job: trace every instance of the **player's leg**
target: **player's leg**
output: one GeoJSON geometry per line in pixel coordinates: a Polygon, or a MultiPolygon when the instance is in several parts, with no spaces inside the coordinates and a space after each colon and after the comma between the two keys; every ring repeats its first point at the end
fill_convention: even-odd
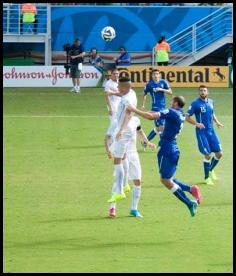
{"type": "Polygon", "coordinates": [[[213,185],[214,184],[209,176],[211,160],[211,151],[210,147],[206,133],[201,133],[197,132],[197,135],[198,147],[201,154],[204,155],[203,163],[204,173],[204,183],[209,185],[213,185]]]}
{"type": "Polygon", "coordinates": [[[141,166],[138,154],[137,152],[133,152],[129,157],[129,178],[131,181],[132,179],[134,184],[132,192],[132,199],[131,204],[130,215],[134,216],[135,217],[142,217],[142,216],[138,210],[138,206],[141,195],[141,166]]]}
{"type": "Polygon", "coordinates": [[[211,151],[215,153],[215,156],[212,157],[210,167],[210,173],[209,173],[212,180],[217,180],[217,178],[215,174],[214,169],[219,162],[219,161],[222,157],[223,153],[222,152],[222,148],[219,140],[214,131],[209,137],[209,139],[211,150],[211,151]]]}
{"type": "Polygon", "coordinates": [[[186,191],[190,193],[194,196],[198,203],[199,205],[201,202],[201,196],[199,188],[197,185],[190,185],[183,182],[175,178],[173,178],[173,182],[177,184],[184,192],[186,191]]]}
{"type": "Polygon", "coordinates": [[[176,153],[170,156],[166,156],[160,151],[159,150],[157,157],[158,155],[158,160],[159,170],[161,177],[160,176],[161,183],[165,185],[168,189],[172,191],[175,196],[187,206],[192,216],[196,215],[196,209],[198,205],[196,201],[189,199],[179,185],[174,182],[172,178],[176,170],[176,169],[178,162],[179,157],[179,153],[176,152],[176,153]]]}
{"type": "Polygon", "coordinates": [[[115,188],[116,192],[113,193],[111,197],[108,201],[109,203],[113,203],[126,198],[126,197],[123,191],[124,173],[124,169],[122,161],[125,155],[127,146],[127,142],[125,139],[121,139],[119,140],[114,142],[114,149],[113,153],[114,157],[115,179],[114,183],[112,184],[117,187],[115,188]]]}
{"type": "Polygon", "coordinates": [[[81,70],[78,69],[78,67],[76,67],[76,93],[80,93],[80,76],[81,70]]]}
{"type": "Polygon", "coordinates": [[[158,133],[159,135],[163,132],[164,128],[164,120],[162,119],[156,119],[158,120],[154,120],[155,127],[152,129],[147,137],[148,141],[151,141],[158,133]]]}
{"type": "Polygon", "coordinates": [[[128,155],[127,157],[125,156],[122,160],[122,162],[124,170],[124,174],[123,189],[126,194],[130,192],[130,190],[131,190],[129,185],[128,182],[129,178],[128,180],[129,174],[129,164],[128,155]]]}

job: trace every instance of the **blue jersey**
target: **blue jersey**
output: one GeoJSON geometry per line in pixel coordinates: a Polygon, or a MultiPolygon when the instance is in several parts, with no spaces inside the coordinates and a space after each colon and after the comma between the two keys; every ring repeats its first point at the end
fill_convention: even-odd
{"type": "Polygon", "coordinates": [[[164,109],[165,109],[166,104],[165,101],[165,93],[161,91],[157,91],[157,88],[169,89],[170,88],[166,80],[162,79],[158,82],[155,82],[152,80],[147,83],[144,90],[144,95],[150,94],[152,98],[152,111],[160,111],[164,109]]]}
{"type": "Polygon", "coordinates": [[[194,113],[197,122],[200,123],[204,124],[205,128],[205,130],[212,130],[213,128],[213,119],[214,107],[213,100],[211,99],[207,99],[206,101],[200,98],[198,98],[192,102],[187,112],[187,115],[192,116],[194,113]]]}
{"type": "Polygon", "coordinates": [[[181,109],[177,109],[169,108],[171,109],[166,109],[160,112],[161,114],[160,118],[165,119],[165,127],[163,132],[161,135],[159,145],[162,148],[159,150],[164,151],[164,154],[169,155],[178,150],[176,142],[177,135],[181,132],[185,120],[185,116],[183,110],[181,109]]]}

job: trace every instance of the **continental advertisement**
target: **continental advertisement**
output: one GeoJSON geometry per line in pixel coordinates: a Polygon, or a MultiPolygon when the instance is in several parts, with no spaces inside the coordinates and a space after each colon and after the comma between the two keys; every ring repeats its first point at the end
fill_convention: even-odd
{"type": "Polygon", "coordinates": [[[120,76],[129,76],[131,79],[133,87],[144,87],[151,77],[151,73],[153,69],[159,69],[161,73],[161,77],[167,80],[171,87],[197,87],[201,84],[205,84],[209,87],[229,87],[229,66],[188,66],[184,67],[178,66],[159,66],[154,67],[150,66],[130,66],[128,67],[118,67],[119,73],[120,71],[120,76]]]}

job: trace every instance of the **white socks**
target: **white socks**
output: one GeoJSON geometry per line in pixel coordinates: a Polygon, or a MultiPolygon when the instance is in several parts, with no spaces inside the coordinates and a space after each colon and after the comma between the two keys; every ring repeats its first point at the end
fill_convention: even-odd
{"type": "Polygon", "coordinates": [[[124,170],[122,162],[121,164],[117,164],[113,167],[115,167],[115,176],[116,188],[116,192],[120,194],[123,193],[123,188],[124,174],[124,170]]]}
{"type": "Polygon", "coordinates": [[[139,201],[141,194],[141,185],[137,186],[135,184],[132,192],[132,197],[131,210],[137,210],[139,201]]]}

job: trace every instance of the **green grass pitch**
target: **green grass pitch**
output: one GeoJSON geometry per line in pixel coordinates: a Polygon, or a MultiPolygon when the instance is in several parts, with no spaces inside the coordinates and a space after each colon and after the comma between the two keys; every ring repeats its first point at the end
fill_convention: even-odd
{"type": "MultiPolygon", "coordinates": [[[[105,154],[103,143],[104,135],[109,123],[102,88],[82,88],[82,95],[69,93],[67,88],[5,88],[4,93],[4,217],[4,272],[233,272],[233,263],[232,244],[233,240],[232,213],[232,124],[232,89],[210,88],[210,96],[215,102],[215,110],[216,114],[225,127],[216,131],[221,141],[224,155],[215,171],[219,178],[214,187],[202,185],[203,177],[202,158],[197,149],[194,127],[186,123],[178,139],[181,154],[176,177],[190,184],[199,183],[203,199],[196,216],[192,218],[184,204],[180,202],[165,188],[160,184],[156,158],[156,153],[151,151],[143,152],[138,142],[143,174],[142,193],[139,208],[145,218],[137,219],[129,216],[131,195],[118,204],[117,216],[114,220],[107,217],[108,204],[113,178],[112,174],[113,166],[105,154]]],[[[173,94],[186,96],[186,111],[189,104],[197,95],[197,89],[179,89],[173,89],[173,94]]],[[[141,119],[143,128],[147,134],[153,126],[153,122],[141,119]]],[[[136,89],[140,106],[142,89],[136,89]]],[[[150,98],[146,107],[150,105],[150,98]]]]}

